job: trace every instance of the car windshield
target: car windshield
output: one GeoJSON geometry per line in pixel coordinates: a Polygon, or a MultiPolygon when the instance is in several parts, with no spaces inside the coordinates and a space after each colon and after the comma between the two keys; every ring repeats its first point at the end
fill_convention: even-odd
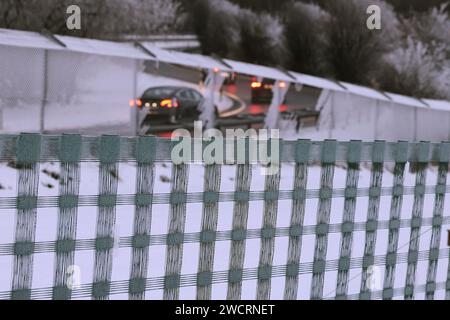
{"type": "Polygon", "coordinates": [[[162,88],[151,88],[144,92],[143,97],[144,98],[168,98],[173,96],[176,89],[172,88],[164,87],[160,87],[162,88]]]}

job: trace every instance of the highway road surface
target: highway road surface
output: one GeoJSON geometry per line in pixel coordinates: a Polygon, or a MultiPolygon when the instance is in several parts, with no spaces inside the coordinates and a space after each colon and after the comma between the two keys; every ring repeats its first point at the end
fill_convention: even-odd
{"type": "MultiPolygon", "coordinates": [[[[237,75],[237,79],[235,84],[227,85],[224,86],[224,91],[237,96],[245,103],[245,109],[241,112],[248,114],[266,113],[268,106],[267,104],[251,104],[251,77],[243,75],[237,75]]],[[[292,83],[286,97],[287,104],[281,108],[281,111],[296,109],[310,108],[314,108],[316,102],[320,94],[320,90],[315,88],[305,86],[300,87],[293,84],[292,83]]],[[[201,73],[200,71],[184,67],[171,65],[160,63],[158,67],[152,62],[148,62],[146,71],[150,73],[154,73],[162,76],[179,79],[185,81],[198,84],[201,79],[201,73]]]]}
{"type": "MultiPolygon", "coordinates": [[[[232,114],[236,114],[236,111],[241,114],[257,114],[266,113],[268,109],[268,104],[253,104],[251,101],[251,76],[238,75],[235,84],[224,85],[223,90],[236,97],[232,114]]],[[[313,109],[320,94],[320,90],[306,86],[300,87],[292,84],[286,96],[286,104],[280,107],[280,111],[286,111],[302,109],[306,108],[313,109]]],[[[154,62],[147,62],[145,72],[151,74],[172,78],[199,85],[201,78],[201,71],[189,68],[161,63],[157,66],[154,62]]],[[[96,126],[91,128],[84,128],[69,130],[65,128],[64,132],[79,133],[89,135],[109,134],[128,135],[133,135],[131,128],[127,123],[122,124],[96,126]]],[[[170,136],[170,132],[158,134],[159,135],[166,136],[170,136]]],[[[53,130],[48,133],[58,133],[58,130],[53,130]]]]}

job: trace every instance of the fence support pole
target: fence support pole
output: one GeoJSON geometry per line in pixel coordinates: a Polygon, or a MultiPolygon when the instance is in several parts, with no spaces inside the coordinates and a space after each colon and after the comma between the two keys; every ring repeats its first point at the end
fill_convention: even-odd
{"type": "Polygon", "coordinates": [[[3,104],[0,100],[0,131],[4,130],[3,129],[3,104]]]}
{"type": "Polygon", "coordinates": [[[414,140],[412,141],[417,141],[418,137],[417,133],[418,129],[418,109],[416,108],[414,108],[414,125],[413,132],[414,138],[413,138],[414,140]]]}
{"type": "Polygon", "coordinates": [[[273,86],[272,91],[273,95],[271,103],[268,109],[264,127],[268,129],[274,129],[278,127],[279,115],[279,109],[285,99],[287,92],[289,88],[290,84],[284,81],[277,80],[273,86]]]}
{"type": "Polygon", "coordinates": [[[220,92],[222,86],[225,79],[216,68],[212,70],[209,70],[207,77],[205,81],[205,88],[204,99],[200,107],[201,113],[199,119],[204,122],[203,128],[207,129],[214,128],[216,120],[216,114],[215,110],[216,106],[214,97],[216,92],[220,92]]]}
{"type": "Polygon", "coordinates": [[[44,50],[44,60],[43,65],[44,63],[43,76],[43,91],[41,104],[40,115],[40,132],[43,133],[45,129],[45,112],[48,96],[48,50],[44,50]]]}
{"type": "Polygon", "coordinates": [[[374,140],[378,139],[378,133],[379,117],[380,107],[379,100],[376,100],[375,115],[374,133],[374,140]]]}
{"type": "MultiPolygon", "coordinates": [[[[134,135],[138,135],[139,133],[139,114],[138,109],[136,105],[135,105],[131,107],[130,113],[130,117],[132,134],[134,135]]],[[[132,99],[136,99],[137,97],[137,88],[138,78],[137,80],[140,60],[134,60],[134,71],[132,89],[132,99]]]]}

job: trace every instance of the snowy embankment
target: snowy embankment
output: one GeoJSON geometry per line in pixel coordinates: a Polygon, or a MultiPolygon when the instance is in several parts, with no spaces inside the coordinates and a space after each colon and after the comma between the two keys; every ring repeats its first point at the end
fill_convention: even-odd
{"type": "MultiPolygon", "coordinates": [[[[34,265],[33,288],[47,288],[52,286],[54,267],[54,252],[35,254],[34,265]]],[[[57,208],[39,208],[37,212],[36,241],[47,242],[56,240],[57,208]]],[[[41,163],[40,168],[39,196],[58,196],[59,163],[41,163]]],[[[95,239],[97,207],[80,207],[78,210],[77,239],[95,239]]],[[[114,249],[112,280],[128,280],[130,274],[131,248],[122,246],[114,249]]],[[[81,163],[80,195],[98,195],[98,163],[81,163]]],[[[116,208],[116,227],[117,237],[127,237],[133,234],[134,207],[121,205],[116,208]]],[[[118,194],[135,194],[136,163],[121,163],[119,167],[118,194]]],[[[16,184],[17,170],[3,162],[0,166],[0,197],[15,197],[17,193],[16,184]]],[[[166,245],[151,245],[149,251],[149,269],[147,277],[152,278],[164,275],[166,245]]],[[[2,209],[0,217],[0,244],[13,243],[14,237],[16,209],[2,209]]],[[[79,266],[81,273],[81,284],[92,283],[94,256],[94,250],[80,250],[75,253],[75,264],[79,266]]],[[[169,205],[153,204],[151,235],[166,234],[168,225],[169,205]]],[[[182,274],[194,274],[198,271],[199,243],[189,243],[184,245],[182,274]]],[[[154,190],[158,193],[170,193],[171,165],[159,163],[155,167],[156,172],[154,190]]],[[[187,203],[186,233],[199,232],[201,228],[202,203],[187,203]]],[[[229,268],[230,241],[218,241],[215,250],[214,271],[223,271],[229,268]]],[[[13,257],[8,255],[0,255],[0,293],[11,289],[11,280],[13,257]]],[[[218,231],[232,230],[233,202],[220,202],[218,231]]],[[[245,268],[258,267],[259,257],[260,239],[247,239],[246,244],[245,268]]],[[[200,192],[203,188],[204,167],[200,165],[190,165],[188,192],[200,192]]],[[[260,229],[262,224],[263,201],[251,201],[249,213],[248,229],[260,229]]],[[[288,237],[277,237],[275,243],[275,251],[273,265],[285,265],[287,260],[288,237]]],[[[277,227],[288,227],[291,213],[291,200],[279,200],[277,227]]],[[[234,190],[235,166],[222,166],[221,191],[230,192],[234,190]]],[[[315,235],[304,235],[302,243],[301,263],[313,261],[315,235]]],[[[280,190],[292,190],[294,171],[293,164],[282,164],[280,190]]],[[[329,234],[327,260],[339,258],[340,246],[340,233],[329,234]]],[[[318,199],[307,199],[306,204],[305,225],[316,225],[318,199]]],[[[354,231],[352,257],[363,257],[365,231],[354,231]]],[[[334,198],[332,202],[331,223],[341,223],[345,198],[334,198]]],[[[333,297],[335,292],[337,271],[327,271],[324,292],[325,297],[333,297]]],[[[298,299],[308,299],[311,285],[311,274],[301,274],[298,299]]],[[[387,249],[388,229],[378,230],[376,251],[376,255],[385,255],[387,249]]],[[[361,268],[350,270],[349,294],[360,292],[361,268]]],[[[368,202],[368,198],[357,198],[356,214],[355,221],[360,222],[366,221],[368,202]]],[[[285,277],[277,277],[272,279],[271,299],[282,299],[285,277]]],[[[253,166],[251,191],[260,191],[264,189],[264,176],[260,174],[260,168],[253,166]]],[[[308,173],[308,189],[318,189],[320,181],[320,167],[311,166],[308,173]]],[[[243,281],[242,299],[254,299],[256,295],[256,280],[243,281]]],[[[411,218],[414,195],[404,195],[401,219],[411,218]]],[[[401,228],[398,253],[407,253],[410,233],[410,228],[401,228]]],[[[390,196],[382,196],[378,220],[384,221],[389,219],[390,196]]],[[[419,250],[429,250],[431,235],[431,227],[422,227],[419,250]]],[[[418,262],[416,285],[426,283],[428,260],[418,262]]],[[[338,166],[335,171],[334,188],[345,188],[346,169],[338,166]]],[[[222,299],[226,297],[227,283],[213,284],[212,299],[222,299]]],[[[359,182],[359,188],[368,188],[370,181],[370,170],[362,164],[359,182]]],[[[395,287],[404,287],[406,263],[397,265],[395,287]]],[[[446,280],[448,259],[441,258],[439,262],[437,277],[437,282],[446,280]]],[[[434,194],[425,195],[424,217],[431,217],[433,213],[434,194]]],[[[195,299],[196,288],[193,286],[180,288],[180,299],[195,299]]],[[[376,268],[375,290],[382,289],[384,267],[380,266],[376,268]]],[[[427,177],[427,186],[436,184],[437,169],[430,166],[427,177]]],[[[393,175],[387,167],[383,177],[383,187],[392,187],[393,175]]],[[[146,299],[162,299],[162,290],[151,290],[146,292],[146,299]]],[[[405,186],[414,186],[415,174],[409,172],[407,167],[405,174],[405,186]]],[[[443,226],[441,249],[446,247],[446,230],[449,226],[443,226]]],[[[448,196],[444,208],[444,215],[448,216],[450,207],[448,196]]],[[[127,298],[126,294],[111,295],[112,299],[127,298]]],[[[443,299],[444,291],[437,291],[436,298],[443,299]]],[[[422,293],[415,296],[419,299],[425,298],[422,293]]]]}

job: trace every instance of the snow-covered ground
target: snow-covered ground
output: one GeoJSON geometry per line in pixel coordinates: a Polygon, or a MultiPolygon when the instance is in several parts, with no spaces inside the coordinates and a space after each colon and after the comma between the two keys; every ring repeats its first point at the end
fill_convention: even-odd
{"type": "MultiPolygon", "coordinates": [[[[34,265],[33,288],[47,288],[52,286],[54,267],[54,252],[35,254],[34,265]]],[[[56,240],[57,208],[39,208],[36,229],[36,241],[52,241],[56,240]]],[[[79,207],[78,212],[77,239],[95,239],[97,207],[79,207]]],[[[59,163],[43,163],[40,167],[40,175],[39,196],[58,196],[58,181],[50,176],[51,172],[59,173],[59,163]]],[[[112,280],[129,280],[130,270],[131,247],[115,248],[112,280]]],[[[82,163],[80,195],[96,195],[98,191],[98,163],[82,163]]],[[[133,194],[135,190],[136,163],[120,163],[118,194],[133,194]]],[[[17,195],[16,179],[17,170],[2,163],[0,167],[0,197],[13,197],[17,195]]],[[[119,237],[132,236],[134,210],[133,206],[117,206],[116,230],[119,237]]],[[[15,217],[15,209],[2,209],[0,217],[0,244],[14,243],[15,217]]],[[[148,277],[164,276],[166,245],[150,246],[148,277]]],[[[94,256],[94,250],[75,251],[75,264],[81,268],[81,284],[92,283],[94,256]]],[[[155,204],[153,207],[151,235],[167,234],[169,205],[155,204]]],[[[182,274],[196,274],[198,265],[199,243],[184,244],[182,274]]],[[[170,193],[171,164],[156,164],[155,186],[155,193],[170,193]]],[[[202,203],[187,203],[186,233],[201,231],[202,203]]],[[[0,255],[0,292],[10,291],[11,279],[13,256],[0,255]]],[[[218,241],[215,250],[214,271],[228,270],[230,241],[218,241]]],[[[190,165],[188,192],[199,192],[203,190],[204,167],[200,165],[190,165]]],[[[245,268],[258,267],[260,239],[248,239],[246,245],[245,268]]],[[[218,231],[231,230],[233,202],[220,202],[218,231]]],[[[248,229],[260,229],[262,224],[263,201],[252,201],[250,205],[248,229]]],[[[285,265],[287,260],[288,237],[277,237],[275,243],[275,252],[273,265],[285,265]]],[[[280,200],[276,227],[288,227],[291,213],[291,200],[280,200]]],[[[221,191],[233,191],[235,182],[235,166],[222,166],[221,191]]],[[[304,235],[302,244],[301,263],[313,261],[315,235],[304,235]]],[[[280,190],[292,190],[294,168],[293,164],[283,164],[281,175],[280,190]]],[[[340,233],[329,234],[327,259],[339,259],[340,233]]],[[[342,223],[344,198],[334,198],[332,202],[331,223],[342,223]]],[[[306,203],[305,225],[315,225],[318,199],[308,199],[306,203]]],[[[311,274],[300,274],[298,299],[308,299],[311,285],[311,274]]],[[[324,293],[325,297],[334,297],[337,271],[326,272],[324,293]]],[[[359,257],[363,256],[365,231],[355,231],[352,256],[359,257]]],[[[349,294],[360,292],[361,269],[351,269],[350,274],[349,294]]],[[[282,299],[285,277],[272,278],[271,299],[282,299]]],[[[320,181],[320,167],[311,165],[308,176],[308,189],[318,189],[320,181]]],[[[386,255],[388,230],[378,230],[376,255],[386,255]]],[[[256,299],[256,280],[243,281],[242,299],[256,299]]],[[[260,191],[264,189],[264,176],[260,174],[260,168],[254,166],[252,177],[251,190],[260,191]]],[[[366,221],[368,198],[357,198],[356,222],[366,221]]],[[[401,219],[411,218],[413,202],[413,194],[404,196],[401,219]]],[[[400,232],[399,245],[399,253],[408,251],[410,229],[402,228],[400,232]]],[[[420,250],[429,250],[431,227],[421,227],[420,250]]],[[[428,261],[418,261],[416,284],[425,284],[428,261]]],[[[379,220],[389,220],[390,196],[382,196],[379,220]]],[[[334,188],[343,188],[345,184],[346,170],[341,167],[336,167],[334,182],[334,188]]],[[[226,297],[227,283],[213,284],[212,299],[222,299],[226,297]]],[[[406,264],[398,264],[396,272],[395,287],[404,287],[406,264]]],[[[359,188],[368,188],[370,181],[370,170],[364,166],[360,172],[359,188]]],[[[437,282],[446,280],[448,258],[439,260],[437,282]]],[[[425,195],[424,217],[431,217],[433,213],[434,195],[425,195]]],[[[180,299],[195,299],[196,288],[193,286],[180,288],[180,299]]],[[[437,169],[430,166],[427,177],[427,186],[436,184],[437,169]]],[[[386,169],[383,178],[383,187],[392,186],[393,178],[390,170],[386,169]]],[[[146,299],[162,299],[162,290],[146,291],[146,299]]],[[[405,175],[405,186],[414,186],[415,176],[407,169],[405,175]]],[[[384,266],[379,266],[377,273],[380,279],[375,281],[379,287],[374,289],[382,289],[384,266]]],[[[446,247],[446,230],[450,226],[443,226],[441,249],[446,247]]],[[[444,215],[448,216],[450,207],[449,197],[447,197],[444,209],[444,215]]],[[[115,294],[110,299],[127,299],[127,294],[115,294]]],[[[444,291],[438,291],[435,298],[444,299],[444,291]]],[[[424,299],[424,293],[415,295],[419,299],[424,299]]]]}

